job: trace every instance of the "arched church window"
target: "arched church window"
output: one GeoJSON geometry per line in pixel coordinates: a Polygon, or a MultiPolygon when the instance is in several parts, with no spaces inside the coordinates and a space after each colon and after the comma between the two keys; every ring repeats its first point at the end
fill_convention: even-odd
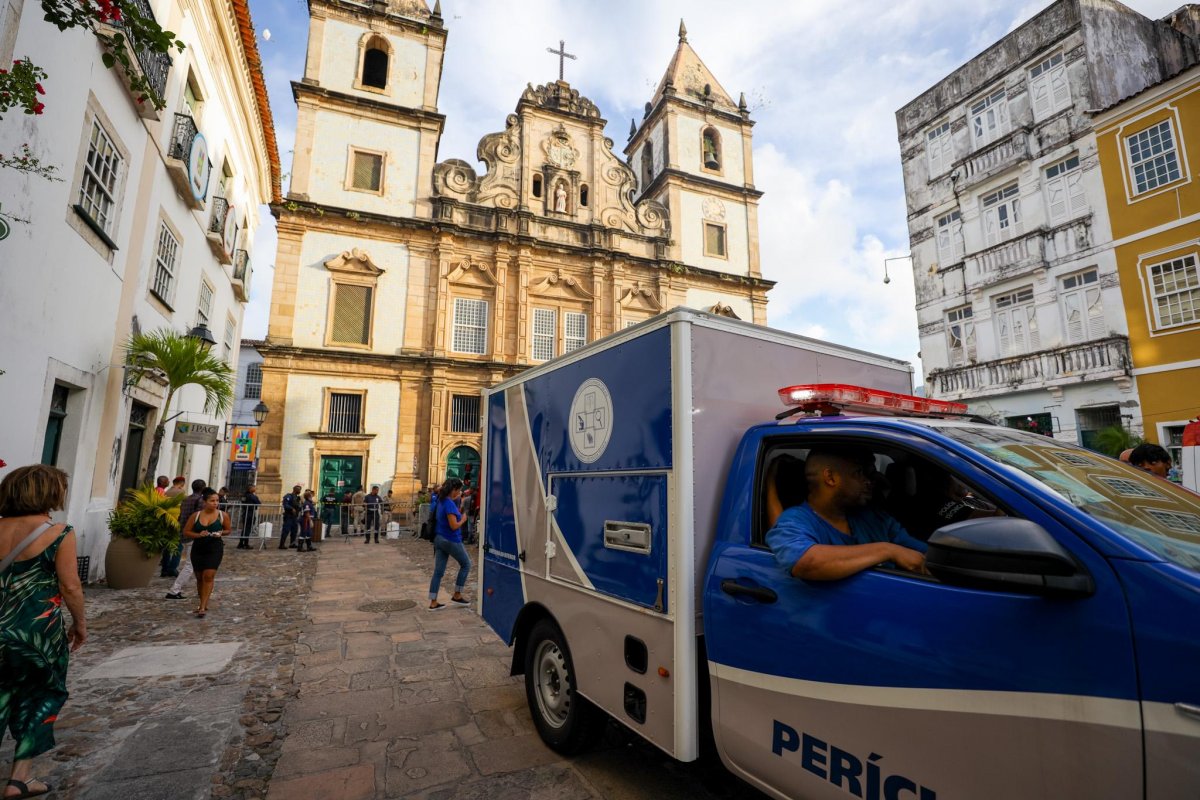
{"type": "Polygon", "coordinates": [[[389,58],[385,43],[376,38],[370,41],[364,53],[362,65],[361,82],[363,86],[381,89],[386,88],[387,83],[389,58]]]}
{"type": "Polygon", "coordinates": [[[589,192],[587,184],[581,184],[580,189],[579,205],[582,207],[587,207],[589,200],[589,192]]]}
{"type": "Polygon", "coordinates": [[[654,161],[653,146],[651,143],[647,143],[642,152],[642,173],[643,191],[651,183],[654,177],[654,161]]]}
{"type": "Polygon", "coordinates": [[[704,128],[702,135],[702,161],[704,169],[713,170],[721,170],[721,154],[720,135],[713,127],[704,128]]]}
{"type": "Polygon", "coordinates": [[[542,197],[543,186],[542,175],[535,174],[532,178],[532,191],[533,197],[538,198],[542,197]]]}

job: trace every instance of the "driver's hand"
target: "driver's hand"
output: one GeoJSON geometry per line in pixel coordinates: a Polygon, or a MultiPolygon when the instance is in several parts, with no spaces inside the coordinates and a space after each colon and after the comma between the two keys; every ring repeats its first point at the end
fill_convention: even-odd
{"type": "Polygon", "coordinates": [[[907,571],[925,575],[929,574],[928,570],[925,565],[925,558],[924,554],[912,549],[897,545],[894,553],[891,559],[897,566],[907,571]]]}

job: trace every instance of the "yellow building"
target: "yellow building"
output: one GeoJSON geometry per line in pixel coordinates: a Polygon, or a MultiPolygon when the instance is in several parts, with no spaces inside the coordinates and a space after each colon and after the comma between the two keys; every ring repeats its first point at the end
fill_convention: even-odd
{"type": "Polygon", "coordinates": [[[1178,463],[1183,425],[1200,413],[1200,183],[1191,172],[1191,164],[1200,165],[1200,66],[1194,66],[1099,113],[1095,118],[1099,154],[1111,221],[1113,238],[1146,439],[1169,448],[1178,463]]]}

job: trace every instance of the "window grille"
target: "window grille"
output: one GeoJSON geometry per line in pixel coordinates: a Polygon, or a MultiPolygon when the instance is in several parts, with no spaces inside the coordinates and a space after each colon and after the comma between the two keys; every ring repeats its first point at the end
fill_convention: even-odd
{"type": "Polygon", "coordinates": [[[545,361],[555,358],[557,315],[555,310],[534,308],[533,316],[532,359],[541,361],[545,361]]]}
{"type": "Polygon", "coordinates": [[[1155,126],[1127,137],[1126,141],[1135,189],[1135,194],[1140,194],[1179,179],[1181,175],[1172,126],[1170,120],[1165,120],[1155,126]]]}
{"type": "Polygon", "coordinates": [[[456,352],[482,355],[487,353],[487,325],[488,301],[462,298],[455,298],[452,340],[452,350],[456,352]]]}
{"type": "Polygon", "coordinates": [[[329,433],[361,433],[362,394],[330,393],[328,428],[329,433]]]}
{"type": "Polygon", "coordinates": [[[349,284],[335,284],[335,300],[332,336],[334,342],[357,344],[368,344],[370,336],[372,287],[349,284]]]}
{"type": "Polygon", "coordinates": [[[114,144],[98,122],[94,121],[80,189],[79,204],[91,219],[107,234],[111,234],[117,182],[122,160],[114,144]]]}
{"type": "Polygon", "coordinates": [[[564,340],[563,353],[569,353],[584,346],[587,342],[587,315],[583,313],[567,312],[564,315],[564,340]]]}
{"type": "Polygon", "coordinates": [[[248,365],[246,373],[246,380],[244,397],[247,399],[260,399],[261,395],[263,376],[262,367],[260,363],[253,363],[248,365]]]}
{"type": "Polygon", "coordinates": [[[705,254],[711,256],[724,257],[726,254],[726,247],[725,228],[721,225],[704,222],[705,244],[705,254]]]}
{"type": "Polygon", "coordinates": [[[178,256],[179,243],[165,222],[161,222],[155,258],[155,269],[152,290],[155,295],[164,302],[170,304],[172,300],[175,282],[176,265],[178,256]]]}
{"type": "Polygon", "coordinates": [[[383,155],[356,151],[353,153],[352,188],[370,191],[379,191],[381,186],[383,162],[383,155]]]}
{"type": "Polygon", "coordinates": [[[451,423],[450,427],[452,432],[478,433],[481,429],[481,398],[476,395],[453,395],[451,405],[451,423]]]}

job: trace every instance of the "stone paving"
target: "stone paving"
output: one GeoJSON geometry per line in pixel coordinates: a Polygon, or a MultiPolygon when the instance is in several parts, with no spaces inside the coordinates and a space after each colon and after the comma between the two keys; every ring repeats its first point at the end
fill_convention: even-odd
{"type": "MultiPolygon", "coordinates": [[[[597,750],[567,761],[543,746],[526,709],[522,678],[509,676],[510,652],[471,609],[423,610],[433,555],[429,543],[407,537],[378,544],[335,541],[323,543],[318,554],[227,550],[207,619],[192,618],[193,600],[163,600],[169,581],[156,578],[149,589],[118,592],[95,586],[87,587],[90,640],[70,664],[70,698],[56,726],[59,747],[37,761],[36,773],[57,787],[53,797],[87,800],[262,798],[273,800],[396,798],[516,800],[763,797],[716,765],[680,765],[613,722],[597,750]]],[[[0,748],[0,765],[11,759],[11,741],[0,748]]]]}

